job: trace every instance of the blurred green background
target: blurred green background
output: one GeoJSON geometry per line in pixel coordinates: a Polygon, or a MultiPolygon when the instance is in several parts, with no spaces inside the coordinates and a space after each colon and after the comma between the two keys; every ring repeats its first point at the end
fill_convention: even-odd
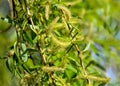
{"type": "MultiPolygon", "coordinates": [[[[103,66],[105,66],[106,70],[106,75],[112,79],[108,85],[109,86],[120,86],[120,45],[120,0],[80,0],[81,2],[77,4],[72,8],[70,8],[71,11],[74,17],[75,16],[82,18],[85,24],[92,24],[92,28],[90,34],[90,40],[91,38],[94,42],[94,45],[92,46],[96,47],[96,49],[92,49],[93,53],[91,53],[91,57],[94,59],[103,66]]],[[[12,27],[7,30],[6,30],[10,25],[10,23],[8,23],[0,19],[0,57],[7,55],[7,51],[8,51],[10,46],[13,45],[14,42],[16,38],[16,33],[15,35],[14,27],[12,27]]],[[[5,60],[4,62],[1,58],[0,63],[0,86],[13,86],[14,83],[14,86],[16,86],[17,85],[15,79],[16,78],[11,78],[12,75],[10,73],[7,69],[5,65],[5,60]]],[[[10,14],[9,4],[7,0],[0,0],[0,17],[5,17],[10,14]]],[[[77,2],[79,0],[60,0],[63,1],[75,1],[77,2]]],[[[88,32],[86,28],[84,33],[88,32]]]]}
{"type": "MultiPolygon", "coordinates": [[[[8,50],[9,48],[14,42],[16,38],[15,32],[13,28],[11,27],[10,29],[10,23],[7,22],[2,20],[1,17],[5,17],[10,14],[9,4],[7,0],[0,0],[0,58],[1,58],[7,55],[8,50]]],[[[17,86],[16,82],[14,78],[11,78],[12,76],[8,70],[5,64],[5,60],[1,59],[0,60],[0,86],[17,86]]]]}

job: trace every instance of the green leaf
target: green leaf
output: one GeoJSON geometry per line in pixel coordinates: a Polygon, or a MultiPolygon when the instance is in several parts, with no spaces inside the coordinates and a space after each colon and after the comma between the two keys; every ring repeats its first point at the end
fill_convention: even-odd
{"type": "Polygon", "coordinates": [[[95,61],[93,60],[91,61],[87,64],[85,68],[90,67],[88,66],[93,65],[99,68],[104,71],[105,71],[105,68],[95,61]]]}
{"type": "Polygon", "coordinates": [[[74,69],[76,68],[71,65],[72,64],[67,64],[69,65],[66,65],[66,69],[67,69],[75,73],[77,73],[77,69],[74,69]]]}
{"type": "Polygon", "coordinates": [[[30,38],[28,34],[24,31],[23,32],[23,36],[25,40],[29,43],[33,45],[33,41],[32,38],[30,38]]]}
{"type": "Polygon", "coordinates": [[[91,43],[89,42],[86,46],[84,50],[82,51],[85,52],[90,48],[91,43]]]}
{"type": "Polygon", "coordinates": [[[13,62],[13,58],[10,58],[6,60],[6,65],[9,71],[12,72],[13,72],[14,68],[13,65],[14,67],[13,62]]]}
{"type": "Polygon", "coordinates": [[[78,59],[76,59],[73,57],[68,57],[69,60],[75,62],[75,63],[78,67],[80,65],[78,61],[78,59]]]}
{"type": "Polygon", "coordinates": [[[77,80],[74,80],[70,83],[72,83],[72,86],[82,86],[80,80],[81,79],[77,80]]]}
{"type": "Polygon", "coordinates": [[[30,58],[28,58],[27,62],[24,63],[26,66],[27,67],[30,69],[33,69],[40,68],[40,66],[37,66],[33,64],[33,60],[30,58]]]}
{"type": "Polygon", "coordinates": [[[71,65],[70,64],[66,65],[65,75],[66,74],[68,78],[69,79],[70,79],[76,76],[77,70],[71,65]]]}
{"type": "Polygon", "coordinates": [[[21,54],[23,55],[21,57],[23,61],[23,62],[26,62],[28,58],[28,55],[27,52],[26,53],[24,53],[27,50],[26,45],[24,43],[21,43],[21,54]],[[24,53],[24,54],[23,53],[24,53]]]}

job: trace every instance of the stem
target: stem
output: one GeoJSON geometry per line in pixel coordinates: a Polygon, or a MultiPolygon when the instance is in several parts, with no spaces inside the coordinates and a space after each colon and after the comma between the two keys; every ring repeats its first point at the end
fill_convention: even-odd
{"type": "MultiPolygon", "coordinates": [[[[80,64],[82,68],[84,75],[84,76],[89,76],[88,75],[83,62],[82,60],[80,48],[79,50],[78,45],[73,46],[75,47],[78,53],[78,56],[80,60],[80,64]]],[[[86,77],[86,78],[88,85],[89,86],[90,86],[90,79],[89,81],[88,77],[86,77]]]]}
{"type": "Polygon", "coordinates": [[[44,54],[42,49],[40,45],[40,40],[38,39],[37,43],[37,47],[42,58],[44,64],[46,64],[46,58],[45,54],[44,54]]]}
{"type": "Polygon", "coordinates": [[[35,31],[35,26],[30,12],[28,7],[26,8],[27,12],[27,15],[32,25],[32,29],[35,34],[37,35],[38,34],[36,30],[35,31]]]}
{"type": "MultiPolygon", "coordinates": [[[[74,46],[78,54],[78,56],[80,60],[80,64],[82,68],[83,72],[83,74],[84,76],[88,76],[87,72],[84,65],[83,60],[82,62],[81,52],[77,44],[72,45],[74,46]]],[[[61,10],[63,14],[63,16],[68,27],[69,31],[71,31],[70,25],[68,23],[65,17],[65,15],[63,11],[64,10],[61,10]]],[[[86,77],[86,79],[88,86],[90,86],[90,79],[89,81],[88,77],[86,77]]],[[[74,38],[74,34],[70,33],[72,34],[70,34],[71,38],[74,38]]]]}

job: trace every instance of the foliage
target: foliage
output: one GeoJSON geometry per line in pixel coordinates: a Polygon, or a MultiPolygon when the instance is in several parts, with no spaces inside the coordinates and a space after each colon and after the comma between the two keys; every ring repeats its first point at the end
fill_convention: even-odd
{"type": "Polygon", "coordinates": [[[7,68],[20,80],[20,85],[25,86],[29,85],[30,86],[39,86],[43,85],[47,86],[51,85],[52,86],[68,86],[66,85],[73,86],[103,86],[109,81],[109,77],[106,77],[105,72],[108,65],[107,63],[104,63],[103,59],[109,61],[110,61],[109,56],[113,57],[119,60],[117,52],[120,48],[119,45],[119,41],[117,35],[119,31],[119,27],[117,24],[120,20],[110,11],[110,7],[113,7],[107,3],[114,3],[110,0],[99,0],[94,0],[90,4],[91,0],[57,0],[13,0],[13,13],[14,17],[8,17],[8,20],[11,20],[11,24],[14,25],[16,31],[17,39],[13,46],[11,46],[8,53],[8,57],[6,61],[7,68]],[[115,53],[114,50],[118,50],[115,53]],[[98,7],[95,6],[96,3],[98,7]]]}

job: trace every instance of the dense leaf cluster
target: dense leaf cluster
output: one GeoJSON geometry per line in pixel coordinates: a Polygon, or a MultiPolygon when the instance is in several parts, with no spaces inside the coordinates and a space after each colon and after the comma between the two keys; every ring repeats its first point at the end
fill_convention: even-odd
{"type": "MultiPolygon", "coordinates": [[[[118,22],[118,20],[109,16],[107,12],[104,12],[104,7],[102,8],[100,3],[98,4],[98,8],[94,8],[94,3],[89,4],[89,0],[72,0],[65,1],[57,0],[13,0],[12,5],[13,3],[13,12],[14,18],[12,18],[12,23],[15,28],[17,36],[17,40],[11,48],[8,55],[9,57],[6,62],[8,68],[14,75],[20,79],[20,84],[23,86],[43,86],[41,85],[47,86],[51,85],[52,86],[87,86],[85,85],[92,86],[102,86],[110,80],[105,75],[105,69],[107,64],[103,64],[95,60],[96,57],[100,61],[99,57],[103,57],[105,59],[104,57],[109,56],[104,54],[108,49],[119,45],[117,41],[113,36],[117,34],[118,28],[117,24],[112,25],[110,24],[118,22]],[[111,20],[115,21],[108,22],[106,22],[111,20]],[[111,25],[111,28],[108,26],[111,25]],[[115,45],[112,43],[115,42],[115,45]],[[114,31],[114,33],[110,32],[114,31]]],[[[104,1],[104,4],[108,3],[104,1]]]]}

